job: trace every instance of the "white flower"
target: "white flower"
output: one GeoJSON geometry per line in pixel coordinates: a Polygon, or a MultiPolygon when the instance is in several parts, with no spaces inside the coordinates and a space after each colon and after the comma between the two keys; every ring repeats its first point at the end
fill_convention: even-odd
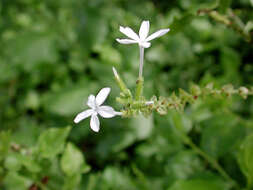
{"type": "Polygon", "coordinates": [[[168,28],[159,30],[149,36],[148,37],[149,29],[149,21],[143,21],[139,30],[139,35],[136,34],[132,29],[128,27],[124,27],[120,26],[120,31],[128,37],[131,39],[116,39],[119,43],[124,44],[129,44],[138,43],[140,47],[149,48],[151,44],[152,43],[148,42],[163,35],[167,33],[170,29],[168,28]]]}
{"type": "Polygon", "coordinates": [[[100,128],[100,123],[98,117],[98,113],[101,117],[106,118],[111,118],[117,115],[122,115],[122,113],[120,112],[116,112],[112,107],[108,106],[102,106],[102,105],[106,99],[110,92],[110,88],[107,87],[100,90],[96,97],[94,95],[90,95],[88,98],[87,104],[91,109],[86,110],[80,113],[75,117],[74,121],[75,123],[79,123],[82,120],[90,116],[91,116],[90,125],[91,129],[96,132],[98,132],[100,128]]]}

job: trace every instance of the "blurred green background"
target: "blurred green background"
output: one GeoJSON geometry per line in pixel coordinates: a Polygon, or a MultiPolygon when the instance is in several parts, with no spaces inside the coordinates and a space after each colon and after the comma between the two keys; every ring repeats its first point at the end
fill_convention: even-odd
{"type": "Polygon", "coordinates": [[[202,86],[212,81],[217,88],[229,82],[236,86],[250,86],[253,82],[253,46],[242,37],[238,32],[211,18],[206,14],[198,15],[196,10],[214,8],[224,15],[231,9],[245,23],[253,19],[253,2],[249,0],[222,0],[217,2],[205,0],[61,0],[54,1],[50,0],[40,1],[34,0],[0,0],[0,164],[0,189],[7,190],[114,190],[118,189],[127,190],[141,189],[146,190],[160,189],[171,190],[224,190],[233,188],[209,163],[188,147],[173,128],[177,125],[207,154],[216,159],[225,170],[239,185],[243,190],[253,178],[253,166],[243,166],[240,147],[246,137],[252,133],[253,125],[253,102],[251,97],[244,101],[239,97],[220,99],[210,99],[198,100],[196,104],[186,108],[185,113],[176,113],[172,112],[165,116],[154,114],[150,117],[100,119],[101,129],[99,133],[94,133],[89,126],[89,118],[77,125],[72,122],[76,114],[87,108],[86,101],[89,94],[96,94],[102,87],[111,86],[112,91],[106,103],[119,110],[120,106],[114,99],[120,92],[113,79],[112,66],[116,67],[130,88],[134,89],[139,67],[139,53],[137,45],[120,45],[114,39],[125,36],[119,32],[119,26],[131,26],[137,33],[142,20],[150,20],[151,26],[150,33],[162,28],[170,28],[171,32],[160,38],[152,41],[152,46],[145,50],[145,63],[144,68],[145,86],[144,93],[147,99],[157,95],[167,96],[180,88],[187,89],[191,81],[202,86]]]}

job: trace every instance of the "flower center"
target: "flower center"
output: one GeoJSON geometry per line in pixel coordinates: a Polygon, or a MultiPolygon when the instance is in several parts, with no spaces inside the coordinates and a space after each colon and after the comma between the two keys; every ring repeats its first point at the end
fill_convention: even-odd
{"type": "Polygon", "coordinates": [[[99,106],[95,104],[94,109],[93,107],[94,112],[96,112],[97,114],[99,107],[99,106]]]}

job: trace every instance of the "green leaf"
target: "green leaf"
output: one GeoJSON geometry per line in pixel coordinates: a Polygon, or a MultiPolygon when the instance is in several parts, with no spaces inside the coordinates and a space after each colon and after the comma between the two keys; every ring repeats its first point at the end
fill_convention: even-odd
{"type": "Polygon", "coordinates": [[[238,157],[240,166],[243,172],[247,178],[248,180],[248,185],[251,187],[253,187],[253,134],[251,134],[245,139],[240,148],[240,151],[238,157]]]}
{"type": "Polygon", "coordinates": [[[94,95],[97,91],[93,89],[97,89],[97,85],[94,85],[94,84],[87,81],[83,81],[81,82],[80,82],[74,86],[65,88],[60,91],[61,92],[53,93],[49,94],[44,97],[43,104],[46,109],[50,112],[56,114],[64,116],[67,116],[75,114],[85,109],[86,104],[88,97],[93,91],[94,95]]]}
{"type": "Polygon", "coordinates": [[[85,162],[84,157],[80,150],[73,144],[72,143],[68,143],[64,152],[61,159],[61,167],[64,173],[68,176],[73,176],[76,174],[84,172],[84,169],[87,170],[87,166],[88,167],[85,162]]]}
{"type": "Polygon", "coordinates": [[[175,19],[170,26],[170,30],[171,29],[169,33],[170,34],[175,34],[179,32],[182,32],[185,26],[189,25],[189,24],[193,18],[193,15],[191,14],[186,14],[184,15],[180,18],[175,18],[175,19]]]}
{"type": "Polygon", "coordinates": [[[19,158],[21,161],[23,166],[29,171],[33,173],[37,173],[41,171],[41,168],[39,164],[37,163],[36,162],[33,158],[32,155],[20,155],[20,158],[19,158]]]}
{"type": "Polygon", "coordinates": [[[182,131],[180,132],[188,133],[192,128],[192,122],[188,117],[187,115],[180,113],[172,111],[172,113],[171,111],[168,117],[170,122],[172,126],[178,130],[182,131]]]}
{"type": "Polygon", "coordinates": [[[50,34],[43,34],[35,32],[27,31],[29,32],[23,32],[16,36],[16,38],[8,42],[7,48],[7,52],[12,62],[19,64],[26,70],[30,71],[35,68],[38,64],[47,62],[48,63],[52,63],[56,61],[57,59],[57,54],[54,41],[54,36],[50,34]]]}
{"type": "Polygon", "coordinates": [[[204,124],[205,127],[202,134],[201,143],[201,148],[210,155],[217,158],[224,155],[225,154],[229,151],[233,150],[233,149],[244,135],[246,131],[239,125],[241,124],[237,122],[237,118],[230,114],[225,114],[221,115],[217,115],[207,120],[204,124]]]}
{"type": "Polygon", "coordinates": [[[204,3],[198,3],[200,2],[195,3],[194,2],[189,10],[189,12],[193,13],[191,14],[195,14],[200,10],[211,10],[217,8],[219,5],[220,0],[210,0],[212,1],[208,1],[204,3]]]}
{"type": "Polygon", "coordinates": [[[22,163],[20,159],[19,158],[19,154],[17,153],[10,153],[5,159],[4,166],[5,168],[11,171],[16,171],[20,170],[20,169],[22,165],[22,163]]]}
{"type": "Polygon", "coordinates": [[[220,0],[219,4],[219,8],[222,13],[223,11],[223,13],[227,11],[227,10],[230,6],[232,2],[232,0],[220,0]]]}
{"type": "Polygon", "coordinates": [[[228,81],[235,84],[237,83],[237,76],[240,74],[238,73],[241,62],[239,53],[231,48],[224,47],[226,48],[222,48],[221,53],[220,59],[220,63],[222,66],[224,74],[223,73],[224,82],[228,81]]]}
{"type": "Polygon", "coordinates": [[[106,189],[115,189],[132,190],[136,190],[134,183],[134,182],[130,177],[129,173],[125,170],[125,171],[119,168],[115,167],[106,167],[102,174],[102,178],[100,186],[101,187],[97,189],[102,189],[103,186],[109,187],[106,189]]]}
{"type": "Polygon", "coordinates": [[[141,115],[135,118],[131,119],[130,124],[131,129],[132,127],[133,132],[138,140],[143,140],[148,138],[152,133],[153,127],[154,129],[154,124],[153,117],[152,115],[147,118],[141,115]]]}
{"type": "Polygon", "coordinates": [[[166,168],[166,173],[171,177],[168,177],[172,180],[179,179],[186,179],[189,177],[190,177],[198,172],[201,172],[204,168],[204,167],[196,153],[192,151],[180,151],[180,152],[175,155],[176,156],[171,157],[167,163],[166,168]]]}
{"type": "Polygon", "coordinates": [[[41,169],[40,167],[35,161],[32,154],[27,155],[23,155],[19,153],[14,152],[9,154],[8,155],[5,160],[4,165],[7,169],[12,171],[16,171],[20,170],[23,165],[27,170],[32,172],[35,173],[39,172],[41,169]]]}
{"type": "Polygon", "coordinates": [[[224,190],[228,189],[224,183],[220,180],[208,179],[192,179],[190,180],[181,180],[177,181],[173,184],[171,188],[167,189],[170,190],[210,190],[224,190]]]}
{"type": "Polygon", "coordinates": [[[94,50],[99,53],[100,53],[101,58],[103,63],[110,64],[116,66],[116,65],[120,65],[122,61],[121,59],[121,55],[117,49],[115,49],[112,47],[108,45],[107,46],[105,45],[98,45],[94,47],[94,50]]]}
{"type": "Polygon", "coordinates": [[[66,139],[70,131],[71,127],[67,127],[65,128],[52,128],[45,131],[39,136],[38,145],[38,149],[41,154],[41,157],[47,158],[51,158],[62,152],[65,144],[66,139]]]}
{"type": "Polygon", "coordinates": [[[9,172],[6,176],[4,182],[4,186],[5,184],[6,189],[11,190],[28,190],[28,188],[32,185],[32,181],[28,178],[20,175],[17,173],[13,172],[9,172]]]}
{"type": "Polygon", "coordinates": [[[82,44],[84,44],[86,47],[87,48],[94,45],[103,43],[105,41],[107,33],[108,33],[107,21],[103,16],[99,10],[99,9],[92,7],[94,8],[88,8],[88,7],[84,10],[86,11],[81,11],[76,21],[82,23],[84,19],[85,20],[85,24],[83,24],[79,25],[80,35],[81,33],[80,37],[82,44]],[[81,35],[84,31],[85,35],[81,35]]]}
{"type": "Polygon", "coordinates": [[[79,186],[81,179],[81,174],[79,173],[76,174],[71,176],[67,176],[64,180],[63,190],[73,190],[77,189],[78,185],[79,186]]]}

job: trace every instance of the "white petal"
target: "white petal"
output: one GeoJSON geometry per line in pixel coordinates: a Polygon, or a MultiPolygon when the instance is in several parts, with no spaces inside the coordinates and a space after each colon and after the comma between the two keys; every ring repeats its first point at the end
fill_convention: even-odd
{"type": "Polygon", "coordinates": [[[145,48],[149,48],[151,45],[151,43],[149,42],[141,42],[143,43],[139,43],[139,45],[145,48]]]}
{"type": "Polygon", "coordinates": [[[142,41],[145,40],[148,35],[149,31],[149,27],[150,27],[149,21],[143,21],[140,28],[139,32],[139,36],[142,41]]]}
{"type": "Polygon", "coordinates": [[[139,43],[137,41],[129,39],[116,39],[116,41],[122,44],[128,44],[139,43]]]}
{"type": "Polygon", "coordinates": [[[109,94],[111,89],[108,87],[101,89],[97,95],[96,98],[96,102],[97,106],[99,106],[103,104],[109,94]]]}
{"type": "Polygon", "coordinates": [[[100,106],[98,110],[98,113],[104,118],[111,118],[115,116],[116,114],[116,113],[112,107],[108,106],[100,106]]]}
{"type": "Polygon", "coordinates": [[[120,26],[120,32],[121,32],[130,38],[134,40],[139,41],[139,37],[132,29],[128,27],[124,27],[120,26]]]}
{"type": "Polygon", "coordinates": [[[86,110],[80,113],[75,117],[74,121],[75,123],[79,123],[80,121],[92,115],[94,111],[91,109],[87,109],[89,110],[86,110]]]}
{"type": "Polygon", "coordinates": [[[147,38],[146,37],[146,41],[149,41],[159,37],[166,34],[166,33],[170,31],[169,27],[168,29],[163,29],[159,30],[156,32],[152,34],[147,38]]]}
{"type": "Polygon", "coordinates": [[[97,115],[98,114],[92,114],[90,122],[90,126],[93,131],[98,132],[100,128],[99,127],[100,123],[98,118],[97,115]]]}
{"type": "Polygon", "coordinates": [[[96,106],[95,96],[94,95],[90,95],[88,98],[87,104],[89,107],[94,109],[96,106]]]}

